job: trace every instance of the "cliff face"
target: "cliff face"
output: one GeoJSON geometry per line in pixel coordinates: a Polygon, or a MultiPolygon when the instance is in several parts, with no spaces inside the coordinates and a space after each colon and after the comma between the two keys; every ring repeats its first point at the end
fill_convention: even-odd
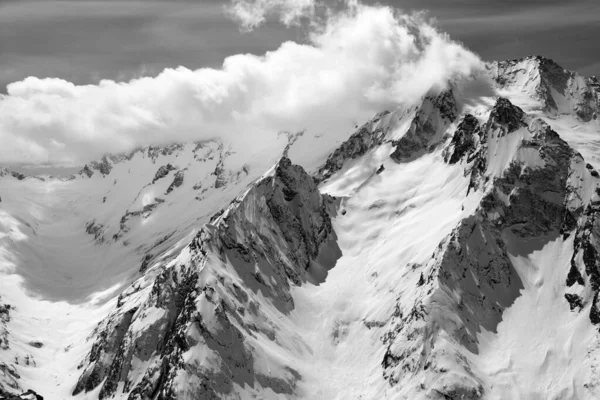
{"type": "Polygon", "coordinates": [[[413,118],[407,131],[400,139],[393,141],[394,149],[390,156],[394,160],[400,162],[405,162],[413,160],[428,151],[430,151],[442,142],[442,137],[448,127],[457,117],[458,111],[455,96],[450,88],[436,96],[427,96],[413,118]]]}
{"type": "MultiPolygon", "coordinates": [[[[234,393],[246,384],[257,391],[269,389],[279,393],[291,395],[300,376],[292,365],[280,365],[281,369],[276,372],[256,370],[255,358],[271,357],[261,347],[262,340],[277,341],[279,327],[273,319],[274,314],[286,314],[294,309],[289,286],[315,279],[311,270],[322,250],[339,255],[330,216],[335,210],[334,202],[329,196],[320,194],[311,177],[287,158],[282,158],[273,169],[199,231],[191,243],[178,258],[158,274],[151,285],[139,292],[137,282],[119,298],[119,307],[94,331],[92,350],[81,365],[83,371],[73,393],[91,391],[100,386],[99,399],[124,394],[131,399],[180,399],[217,398],[234,393]]],[[[336,260],[330,260],[328,265],[319,265],[325,268],[331,268],[336,260]]]]}

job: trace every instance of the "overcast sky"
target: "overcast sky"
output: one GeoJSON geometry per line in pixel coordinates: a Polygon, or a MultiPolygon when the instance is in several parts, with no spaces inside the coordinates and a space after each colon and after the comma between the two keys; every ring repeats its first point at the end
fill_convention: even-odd
{"type": "MultiPolygon", "coordinates": [[[[287,28],[276,22],[270,22],[249,33],[241,33],[237,24],[226,17],[223,11],[224,2],[215,1],[161,0],[35,0],[0,0],[0,91],[5,91],[6,84],[29,76],[62,78],[75,83],[94,83],[103,78],[125,80],[139,76],[154,76],[166,67],[184,66],[194,69],[205,66],[218,67],[226,56],[239,53],[261,54],[277,48],[281,42],[288,40],[301,41],[304,33],[298,28],[287,28]]],[[[539,54],[553,58],[564,66],[587,75],[600,75],[600,0],[388,0],[384,2],[407,11],[425,9],[438,20],[439,27],[487,60],[515,58],[531,54],[539,54]]]]}

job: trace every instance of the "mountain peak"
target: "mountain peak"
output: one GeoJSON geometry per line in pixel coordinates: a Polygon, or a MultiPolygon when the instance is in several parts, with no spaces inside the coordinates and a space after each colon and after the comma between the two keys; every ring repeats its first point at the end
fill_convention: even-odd
{"type": "Polygon", "coordinates": [[[458,113],[458,105],[453,90],[450,88],[440,92],[436,95],[431,95],[426,97],[421,105],[417,110],[416,114],[412,120],[409,129],[399,139],[392,142],[395,148],[390,157],[397,162],[407,162],[433,149],[436,145],[441,144],[444,134],[448,126],[456,120],[458,113]]]}
{"type": "Polygon", "coordinates": [[[575,113],[577,117],[584,121],[589,121],[596,118],[600,110],[600,86],[595,78],[587,78],[566,69],[551,59],[540,56],[529,56],[523,58],[496,62],[492,63],[490,73],[501,89],[516,92],[524,93],[533,99],[539,101],[546,112],[555,115],[575,113]]]}
{"type": "Polygon", "coordinates": [[[170,267],[162,269],[151,286],[144,287],[137,281],[120,297],[117,309],[99,325],[92,349],[82,364],[84,368],[73,393],[89,392],[100,386],[101,399],[115,395],[122,382],[130,393],[143,398],[181,398],[184,393],[193,398],[213,398],[232,395],[236,384],[246,382],[253,388],[291,394],[299,377],[292,364],[280,361],[281,371],[273,371],[279,377],[267,376],[255,368],[254,357],[269,357],[270,343],[264,345],[257,337],[265,336],[272,341],[283,332],[271,318],[278,313],[285,315],[295,307],[289,289],[311,279],[319,279],[318,268],[333,267],[334,259],[322,266],[319,253],[339,254],[331,222],[332,200],[330,196],[320,194],[312,178],[299,166],[292,164],[289,158],[283,157],[275,164],[274,173],[260,179],[199,231],[185,250],[170,267]],[[213,366],[198,366],[193,358],[188,360],[182,355],[191,350],[203,353],[208,348],[217,364],[213,366]],[[194,379],[179,387],[178,376],[194,370],[194,379]],[[148,361],[142,369],[134,369],[138,358],[148,361]],[[136,380],[132,381],[127,377],[136,374],[136,380]]]}
{"type": "Polygon", "coordinates": [[[506,98],[501,97],[497,99],[496,103],[492,109],[490,115],[487,125],[487,129],[496,129],[498,128],[502,130],[501,136],[511,133],[522,127],[527,125],[525,121],[525,112],[519,107],[514,105],[506,98]]]}

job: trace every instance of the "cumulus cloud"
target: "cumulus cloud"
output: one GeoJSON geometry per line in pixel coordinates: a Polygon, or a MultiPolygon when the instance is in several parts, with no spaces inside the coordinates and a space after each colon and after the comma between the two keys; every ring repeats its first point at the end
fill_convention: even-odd
{"type": "MultiPolygon", "coordinates": [[[[439,32],[419,15],[401,15],[390,7],[353,4],[341,12],[327,14],[321,25],[311,25],[307,43],[285,42],[277,49],[260,56],[245,54],[227,57],[220,69],[207,68],[192,70],[183,67],[165,70],[157,76],[137,79],[125,82],[103,81],[96,85],[76,85],[60,79],[40,79],[32,77],[7,85],[7,95],[0,97],[0,162],[63,163],[81,163],[107,152],[128,151],[138,146],[165,142],[220,138],[235,143],[252,143],[255,147],[273,138],[278,132],[304,130],[328,134],[347,132],[352,122],[368,119],[376,112],[418,99],[434,86],[444,86],[448,80],[469,76],[482,67],[478,57],[439,32]]],[[[301,3],[289,16],[307,13],[301,3]]],[[[256,22],[271,10],[266,6],[264,13],[257,13],[256,22]]]]}

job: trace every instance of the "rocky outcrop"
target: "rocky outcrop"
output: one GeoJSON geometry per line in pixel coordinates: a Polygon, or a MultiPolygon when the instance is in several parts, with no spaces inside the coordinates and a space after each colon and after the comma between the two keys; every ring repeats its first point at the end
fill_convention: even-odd
{"type": "Polygon", "coordinates": [[[77,173],[82,176],[84,175],[91,178],[95,171],[99,171],[103,176],[108,175],[112,169],[112,166],[105,155],[100,161],[93,161],[88,164],[84,165],[84,167],[77,173]]]}
{"type": "Polygon", "coordinates": [[[106,325],[99,328],[96,332],[98,336],[98,340],[93,345],[89,355],[89,364],[84,370],[73,391],[73,395],[92,390],[103,381],[107,378],[111,370],[112,364],[121,357],[120,350],[121,343],[130,325],[136,309],[132,308],[126,312],[118,315],[118,317],[106,321],[106,325]]]}
{"type": "Polygon", "coordinates": [[[3,167],[0,167],[0,177],[7,176],[11,176],[16,179],[19,180],[24,180],[27,176],[23,174],[3,167]]]}
{"type": "Polygon", "coordinates": [[[140,273],[145,273],[149,266],[153,258],[153,255],[149,253],[147,254],[146,254],[142,260],[139,270],[140,273]]]}
{"type": "Polygon", "coordinates": [[[408,131],[399,139],[392,142],[396,149],[389,156],[397,162],[405,162],[410,161],[423,154],[431,150],[436,146],[442,143],[442,138],[449,124],[453,122],[457,117],[458,111],[455,98],[452,89],[448,89],[436,96],[427,96],[412,121],[408,131]]]}
{"type": "MultiPolygon", "coordinates": [[[[184,149],[185,144],[181,143],[174,143],[161,146],[156,146],[140,147],[128,152],[104,155],[100,160],[91,162],[85,165],[77,174],[91,178],[96,171],[105,176],[109,175],[115,165],[131,160],[137,153],[144,157],[148,157],[154,164],[159,156],[168,156],[176,154],[184,149]]],[[[159,169],[155,175],[165,174],[160,177],[164,177],[169,171],[173,169],[172,164],[162,166],[163,170],[159,169]],[[163,172],[166,167],[166,173],[163,172]]],[[[198,143],[196,147],[193,151],[194,153],[203,147],[198,143]]],[[[152,183],[159,179],[156,176],[152,183]]]]}
{"type": "Polygon", "coordinates": [[[169,172],[176,169],[176,168],[169,163],[160,167],[157,171],[152,181],[152,184],[168,175],[169,172]]]}
{"type": "Polygon", "coordinates": [[[184,178],[184,170],[180,170],[175,173],[175,174],[172,182],[167,189],[165,193],[167,195],[173,191],[175,189],[179,187],[183,184],[184,178]]]}
{"type": "MultiPolygon", "coordinates": [[[[0,303],[0,349],[5,350],[10,347],[9,340],[8,330],[6,324],[10,322],[11,316],[11,312],[12,306],[9,304],[4,304],[0,303]]],[[[2,299],[0,296],[0,302],[2,299]]]]}
{"type": "Polygon", "coordinates": [[[225,187],[227,184],[227,180],[225,166],[224,167],[226,158],[230,155],[230,151],[225,151],[222,143],[220,143],[218,147],[219,156],[219,160],[212,174],[216,177],[214,185],[216,189],[225,187]]]}
{"type": "Polygon", "coordinates": [[[103,175],[108,175],[112,169],[112,165],[109,161],[106,155],[98,162],[91,162],[90,165],[91,168],[98,171],[103,175]]]}
{"type": "Polygon", "coordinates": [[[319,169],[315,175],[315,180],[320,183],[328,179],[335,173],[342,169],[345,163],[349,160],[355,159],[365,154],[370,150],[382,144],[388,131],[386,127],[379,124],[382,118],[390,113],[386,111],[376,115],[373,119],[362,126],[335,150],[328,158],[325,164],[319,169]]]}
{"type": "Polygon", "coordinates": [[[1,389],[0,390],[0,400],[42,400],[45,398],[34,391],[32,390],[28,390],[18,395],[5,392],[1,389]]]}
{"type": "MultiPolygon", "coordinates": [[[[156,196],[151,202],[143,206],[141,210],[132,211],[126,210],[125,214],[121,218],[119,222],[119,231],[113,235],[113,240],[116,241],[129,231],[128,221],[133,217],[147,218],[156,207],[165,202],[165,200],[156,196]]],[[[104,235],[104,228],[100,228],[99,232],[94,233],[96,228],[97,230],[101,225],[94,224],[90,225],[89,222],[87,226],[86,224],[87,229],[90,229],[90,232],[95,234],[98,233],[100,234],[100,242],[102,242],[104,235]]]]}
{"type": "Polygon", "coordinates": [[[94,236],[95,241],[98,245],[99,244],[103,243],[105,239],[104,238],[105,229],[103,225],[98,223],[94,220],[95,221],[91,221],[86,224],[86,233],[90,235],[94,236]]]}
{"type": "Polygon", "coordinates": [[[499,138],[514,132],[519,129],[528,126],[524,119],[525,114],[522,109],[514,105],[507,99],[503,98],[499,98],[491,111],[490,116],[485,126],[486,131],[491,132],[491,138],[499,138]]]}
{"type": "Polygon", "coordinates": [[[467,160],[467,162],[471,162],[471,157],[477,150],[482,140],[483,140],[480,125],[477,119],[472,114],[466,114],[458,126],[452,137],[448,146],[444,151],[444,160],[450,164],[454,164],[463,159],[467,160]]]}
{"type": "Polygon", "coordinates": [[[113,167],[113,163],[122,162],[123,159],[128,159],[132,158],[124,155],[105,155],[98,161],[93,161],[83,167],[78,173],[81,176],[85,175],[90,179],[96,170],[104,176],[109,175],[113,167]]]}
{"type": "Polygon", "coordinates": [[[600,324],[600,305],[598,301],[600,290],[600,188],[597,187],[590,203],[577,210],[567,222],[571,225],[576,223],[574,243],[574,250],[571,260],[571,267],[566,278],[566,283],[569,289],[565,296],[572,310],[579,311],[591,303],[589,318],[593,324],[600,324]]]}
{"type": "MultiPolygon", "coordinates": [[[[146,150],[147,155],[154,163],[160,155],[164,156],[168,156],[182,150],[185,144],[179,143],[174,143],[161,146],[149,146],[146,150]]],[[[197,151],[200,147],[196,146],[197,151]]]]}
{"type": "MultiPolygon", "coordinates": [[[[21,377],[17,369],[13,363],[7,360],[4,356],[1,362],[0,360],[0,399],[4,398],[11,399],[15,398],[19,399],[22,398],[11,394],[12,393],[21,391],[20,380],[21,377]]],[[[5,352],[11,349],[10,336],[8,328],[8,324],[11,320],[11,314],[14,310],[13,305],[2,303],[2,298],[0,295],[0,352],[5,352]]],[[[18,360],[14,362],[18,364],[18,360]]]]}
{"type": "Polygon", "coordinates": [[[337,248],[330,215],[336,207],[332,198],[320,194],[313,180],[301,167],[293,165],[288,158],[282,158],[270,174],[260,179],[243,195],[201,229],[192,242],[171,265],[158,268],[151,286],[135,284],[119,297],[118,307],[96,330],[91,339],[95,345],[80,366],[83,370],[73,394],[92,390],[101,384],[100,399],[110,398],[119,390],[128,393],[128,399],[175,399],[220,398],[233,395],[235,387],[268,388],[279,394],[291,395],[300,376],[291,365],[285,365],[273,376],[255,368],[255,356],[270,357],[256,336],[276,340],[277,330],[273,315],[289,312],[294,307],[289,291],[290,286],[311,279],[310,270],[323,248],[337,248]]]}

